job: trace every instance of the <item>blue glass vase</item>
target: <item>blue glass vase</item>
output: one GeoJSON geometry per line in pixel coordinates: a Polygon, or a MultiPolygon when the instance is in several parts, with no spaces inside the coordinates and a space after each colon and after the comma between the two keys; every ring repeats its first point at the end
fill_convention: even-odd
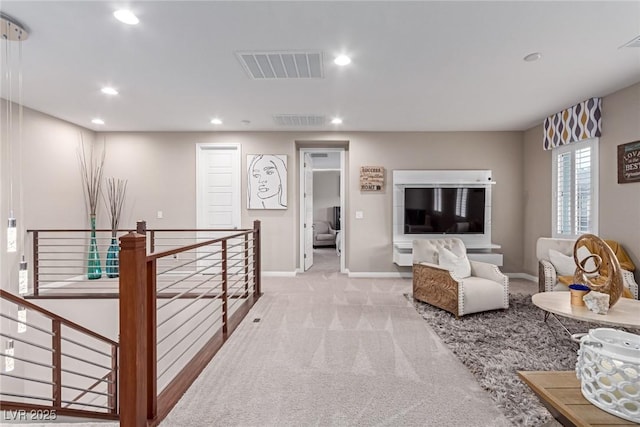
{"type": "Polygon", "coordinates": [[[91,223],[91,231],[89,249],[88,253],[87,268],[87,276],[89,280],[100,279],[102,276],[102,272],[96,238],[96,220],[95,215],[91,215],[90,219],[91,223]]]}
{"type": "Polygon", "coordinates": [[[106,261],[106,273],[108,278],[115,278],[119,277],[119,247],[117,239],[114,232],[112,236],[110,245],[108,249],[106,261]]]}

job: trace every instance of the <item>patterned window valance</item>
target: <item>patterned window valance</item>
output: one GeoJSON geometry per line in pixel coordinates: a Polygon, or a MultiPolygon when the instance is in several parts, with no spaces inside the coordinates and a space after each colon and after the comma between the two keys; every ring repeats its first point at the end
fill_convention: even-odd
{"type": "Polygon", "coordinates": [[[598,137],[601,135],[601,98],[591,98],[549,117],[544,120],[544,133],[543,144],[545,151],[556,147],[591,138],[598,137]]]}

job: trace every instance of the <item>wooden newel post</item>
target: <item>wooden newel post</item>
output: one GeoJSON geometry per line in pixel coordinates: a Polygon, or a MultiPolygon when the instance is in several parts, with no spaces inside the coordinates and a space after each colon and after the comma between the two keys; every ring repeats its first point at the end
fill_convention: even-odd
{"type": "Polygon", "coordinates": [[[259,220],[254,220],[254,233],[255,231],[254,240],[254,271],[255,285],[254,294],[259,296],[261,293],[261,259],[260,228],[261,224],[259,220]]]}
{"type": "Polygon", "coordinates": [[[147,271],[146,266],[146,236],[135,232],[130,232],[120,238],[119,269],[120,267],[119,288],[120,342],[120,426],[125,427],[142,427],[147,425],[147,354],[148,350],[146,337],[149,326],[147,318],[148,314],[148,300],[146,296],[147,271]]]}

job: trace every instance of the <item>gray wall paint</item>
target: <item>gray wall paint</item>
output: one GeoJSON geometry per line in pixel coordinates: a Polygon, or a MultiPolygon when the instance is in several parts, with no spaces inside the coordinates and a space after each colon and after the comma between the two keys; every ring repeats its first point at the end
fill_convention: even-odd
{"type": "Polygon", "coordinates": [[[347,233],[349,241],[349,271],[360,272],[410,271],[410,268],[399,268],[392,263],[392,170],[397,169],[491,169],[496,183],[492,190],[492,241],[501,245],[504,256],[504,271],[520,271],[522,264],[522,174],[523,153],[522,132],[467,132],[407,133],[359,133],[351,135],[349,151],[351,168],[348,180],[350,190],[347,233]],[[383,192],[359,192],[359,166],[385,166],[385,186],[383,192]],[[355,210],[363,211],[364,219],[355,219],[355,210]]]}
{"type": "MultiPolygon", "coordinates": [[[[289,209],[282,211],[242,211],[242,227],[251,227],[253,219],[261,219],[264,231],[263,265],[266,271],[294,272],[298,261],[299,183],[298,146],[348,144],[345,180],[347,204],[342,220],[346,224],[347,266],[351,272],[391,272],[399,270],[391,261],[391,171],[395,169],[492,169],[496,183],[493,193],[493,241],[502,245],[505,256],[504,270],[536,274],[535,243],[538,237],[551,235],[551,153],[541,150],[542,126],[537,126],[524,132],[498,132],[386,133],[364,132],[336,133],[305,132],[171,133],[101,133],[97,137],[107,145],[106,175],[129,179],[129,192],[122,223],[123,227],[133,227],[137,219],[146,219],[152,228],[190,227],[195,225],[195,143],[239,143],[242,148],[243,196],[246,189],[244,173],[247,154],[271,153],[288,155],[289,209]],[[359,166],[384,166],[387,174],[385,190],[379,193],[359,192],[359,166]],[[355,220],[355,210],[364,211],[364,220],[355,220]],[[157,210],[163,210],[164,220],[155,219],[157,210]]],[[[23,176],[24,214],[22,224],[24,228],[66,227],[86,227],[88,223],[77,157],[80,131],[88,138],[96,135],[91,131],[25,108],[24,115],[22,164],[20,168],[14,151],[13,166],[3,143],[0,169],[2,191],[0,219],[5,225],[8,213],[8,176],[11,168],[15,177],[16,195],[20,196],[19,179],[23,176]]],[[[636,264],[640,266],[640,184],[617,184],[617,145],[640,139],[640,83],[603,98],[603,134],[600,141],[600,232],[602,236],[620,241],[627,249],[636,264]]],[[[5,282],[14,283],[17,272],[17,257],[3,251],[0,260],[5,282]]],[[[101,205],[98,226],[107,226],[105,210],[101,205]]],[[[20,202],[15,201],[16,213],[19,217],[20,202]]],[[[5,228],[0,226],[0,234],[5,241],[5,228]]],[[[244,208],[247,198],[241,197],[244,208]]]]}
{"type": "MultiPolygon", "coordinates": [[[[254,219],[261,219],[263,229],[263,264],[265,271],[291,272],[296,269],[298,260],[299,184],[298,146],[305,146],[299,141],[312,141],[316,146],[337,141],[348,141],[346,184],[347,207],[343,216],[347,234],[347,268],[353,272],[394,272],[400,270],[392,263],[391,170],[396,169],[492,169],[496,185],[493,192],[493,240],[503,246],[506,271],[520,271],[522,267],[522,230],[523,132],[396,133],[354,132],[350,133],[274,132],[203,133],[193,132],[169,133],[125,132],[121,133],[99,133],[98,142],[105,141],[107,153],[104,175],[129,179],[129,189],[122,222],[122,228],[133,227],[137,219],[145,219],[151,228],[194,227],[196,222],[195,197],[196,143],[237,143],[241,145],[242,169],[242,195],[246,193],[246,155],[265,153],[288,155],[288,210],[246,210],[246,198],[242,197],[242,227],[251,227],[254,219]],[[374,165],[384,166],[387,174],[384,192],[359,192],[359,167],[374,165]],[[364,211],[364,220],[355,220],[355,209],[364,211]],[[164,219],[156,219],[157,210],[163,210],[164,219]]],[[[28,228],[65,227],[86,227],[87,220],[76,152],[79,128],[39,113],[29,112],[25,117],[27,157],[24,161],[26,207],[28,228]]],[[[100,227],[107,227],[106,210],[102,206],[97,219],[100,227]]]]}
{"type": "MultiPolygon", "coordinates": [[[[602,134],[599,147],[599,235],[607,239],[613,239],[622,244],[631,257],[636,266],[640,268],[640,183],[617,184],[617,146],[629,142],[640,140],[640,83],[603,98],[602,107],[602,134]]],[[[524,242],[524,272],[537,274],[537,261],[535,251],[536,240],[540,237],[549,237],[551,233],[551,151],[542,151],[542,126],[538,126],[525,132],[524,140],[525,170],[524,189],[525,199],[524,242]]],[[[637,281],[640,276],[637,268],[635,276],[637,281]]]]}

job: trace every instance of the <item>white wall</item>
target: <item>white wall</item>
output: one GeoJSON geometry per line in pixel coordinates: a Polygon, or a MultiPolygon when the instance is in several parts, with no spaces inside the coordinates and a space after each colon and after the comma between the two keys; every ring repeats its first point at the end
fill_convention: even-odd
{"type": "MultiPolygon", "coordinates": [[[[262,221],[262,263],[264,271],[293,272],[297,268],[299,251],[298,150],[307,142],[330,145],[337,142],[348,146],[345,179],[346,191],[346,207],[342,216],[346,226],[347,268],[353,272],[395,272],[399,270],[392,262],[392,205],[390,176],[393,169],[492,169],[496,184],[493,190],[493,241],[503,246],[506,271],[520,271],[522,267],[522,198],[523,155],[522,132],[434,132],[413,133],[351,132],[347,133],[291,132],[182,132],[177,133],[120,132],[97,134],[97,140],[106,144],[105,175],[128,179],[129,184],[121,228],[133,228],[137,219],[145,219],[151,228],[195,228],[196,143],[238,143],[241,147],[242,169],[242,195],[246,193],[246,154],[283,154],[288,156],[288,210],[246,210],[246,198],[242,197],[242,228],[251,228],[254,218],[262,221]],[[361,166],[383,166],[387,172],[386,186],[383,192],[360,192],[358,172],[361,166]],[[362,210],[366,216],[361,220],[355,220],[355,210],[362,210]],[[164,219],[156,219],[157,210],[163,210],[164,219]]],[[[84,228],[88,223],[76,152],[80,128],[42,114],[30,111],[25,116],[25,150],[27,154],[23,160],[26,226],[30,228],[84,228]]],[[[107,227],[105,211],[102,205],[98,215],[98,227],[107,227]]]]}
{"type": "MultiPolygon", "coordinates": [[[[602,135],[599,141],[599,235],[606,239],[615,240],[622,244],[636,266],[636,282],[640,277],[640,216],[640,183],[617,184],[617,146],[624,143],[640,140],[640,84],[636,84],[603,98],[602,105],[602,135]]],[[[542,147],[542,124],[525,132],[524,162],[525,174],[523,191],[525,204],[524,237],[523,243],[524,255],[523,271],[537,275],[537,262],[535,248],[538,237],[551,237],[551,178],[552,150],[544,151],[542,147]]]]}

